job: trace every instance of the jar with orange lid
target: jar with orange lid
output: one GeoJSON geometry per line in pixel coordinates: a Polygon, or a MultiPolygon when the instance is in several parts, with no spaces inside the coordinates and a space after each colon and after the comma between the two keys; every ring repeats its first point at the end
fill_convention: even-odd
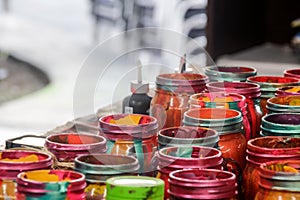
{"type": "Polygon", "coordinates": [[[246,156],[247,161],[246,166],[243,172],[243,180],[242,182],[243,196],[245,200],[254,200],[255,196],[259,189],[259,169],[260,165],[266,162],[282,160],[300,160],[300,153],[299,155],[300,148],[300,138],[296,138],[276,136],[266,136],[264,137],[256,138],[249,141],[247,145],[247,158],[246,156]]]}
{"type": "Polygon", "coordinates": [[[208,81],[208,77],[204,75],[199,74],[179,73],[175,73],[171,74],[161,74],[156,77],[156,88],[155,93],[152,99],[150,107],[150,115],[155,117],[158,121],[159,125],[159,129],[171,127],[178,126],[182,125],[182,121],[184,112],[188,110],[188,104],[189,98],[192,94],[199,93],[205,90],[206,86],[205,86],[208,81]]]}
{"type": "Polygon", "coordinates": [[[288,160],[286,161],[279,161],[269,162],[265,163],[260,166],[259,179],[259,185],[260,187],[257,193],[256,192],[255,200],[293,200],[300,199],[300,189],[299,191],[300,183],[300,160],[288,160]]]}
{"type": "Polygon", "coordinates": [[[216,108],[197,108],[187,111],[184,115],[184,125],[191,126],[195,126],[206,127],[214,129],[219,133],[220,138],[218,144],[224,158],[229,158],[235,161],[239,164],[240,168],[243,169],[245,165],[246,141],[245,137],[242,132],[242,116],[240,112],[235,110],[230,109],[216,108]]]}
{"type": "Polygon", "coordinates": [[[247,107],[246,98],[242,95],[234,93],[213,92],[207,93],[208,92],[204,92],[196,94],[195,94],[190,97],[189,104],[189,109],[198,108],[220,108],[231,109],[239,111],[242,113],[243,121],[243,131],[247,141],[251,138],[251,128],[248,117],[247,112],[247,107]]]}
{"type": "Polygon", "coordinates": [[[153,164],[152,159],[156,151],[157,143],[157,130],[158,126],[157,119],[151,116],[139,114],[115,114],[113,115],[108,115],[102,116],[99,120],[99,134],[103,136],[107,139],[107,154],[126,155],[130,155],[135,157],[138,159],[140,168],[139,171],[140,174],[149,175],[153,175],[156,168],[153,164]]]}

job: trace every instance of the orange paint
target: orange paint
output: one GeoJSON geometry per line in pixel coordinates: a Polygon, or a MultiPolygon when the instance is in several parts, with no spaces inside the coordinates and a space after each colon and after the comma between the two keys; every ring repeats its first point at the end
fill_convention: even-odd
{"type": "Polygon", "coordinates": [[[14,162],[35,162],[39,161],[39,159],[37,155],[33,154],[26,156],[18,158],[2,158],[2,153],[0,153],[0,159],[1,161],[14,162]]]}
{"type": "Polygon", "coordinates": [[[34,171],[26,172],[24,175],[24,177],[30,180],[42,182],[62,182],[69,181],[72,179],[68,178],[63,178],[65,179],[60,178],[57,174],[50,174],[50,171],[48,170],[37,170],[39,171],[34,171]]]}
{"type": "Polygon", "coordinates": [[[122,125],[136,125],[140,124],[140,121],[142,117],[138,115],[128,115],[124,117],[116,120],[112,118],[113,119],[110,119],[109,123],[113,124],[122,125]]]}

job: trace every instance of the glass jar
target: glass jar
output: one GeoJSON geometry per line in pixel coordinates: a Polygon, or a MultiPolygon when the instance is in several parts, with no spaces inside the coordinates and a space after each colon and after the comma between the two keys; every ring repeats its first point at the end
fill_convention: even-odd
{"type": "Polygon", "coordinates": [[[52,157],[45,153],[33,151],[25,150],[5,150],[0,152],[0,199],[16,199],[16,184],[15,182],[19,173],[23,171],[28,171],[38,169],[50,169],[53,163],[52,157]]]}
{"type": "Polygon", "coordinates": [[[201,127],[193,127],[181,126],[179,127],[175,127],[167,128],[163,129],[158,132],[158,148],[159,150],[166,147],[171,147],[175,146],[180,147],[201,146],[212,147],[218,147],[219,136],[217,132],[213,129],[201,127]]]}
{"type": "Polygon", "coordinates": [[[238,94],[232,93],[213,92],[209,93],[203,92],[201,93],[195,94],[190,97],[189,103],[189,107],[190,109],[197,108],[220,108],[231,109],[239,111],[242,113],[243,121],[243,131],[247,141],[251,138],[251,127],[248,118],[247,113],[247,109],[246,98],[243,96],[238,94]]]}
{"type": "Polygon", "coordinates": [[[45,142],[45,146],[48,151],[54,154],[58,161],[63,162],[73,162],[76,156],[87,154],[94,153],[103,153],[107,150],[106,143],[106,139],[103,137],[98,135],[77,133],[59,133],[61,134],[56,134],[47,136],[45,142]]]}
{"type": "Polygon", "coordinates": [[[34,171],[29,171],[18,174],[17,181],[17,192],[18,190],[17,199],[20,200],[26,200],[30,199],[41,200],[49,199],[72,200],[84,200],[85,198],[84,188],[86,187],[85,176],[80,173],[68,170],[32,170],[34,171]]]}
{"type": "Polygon", "coordinates": [[[210,93],[215,92],[232,93],[236,93],[245,96],[247,105],[247,114],[248,120],[250,124],[251,134],[251,139],[253,138],[260,137],[259,133],[260,131],[261,120],[262,114],[262,109],[260,105],[260,98],[259,98],[261,94],[259,85],[254,83],[240,82],[223,82],[225,83],[217,82],[207,83],[207,89],[210,93]]]}
{"type": "Polygon", "coordinates": [[[212,66],[205,68],[205,76],[206,74],[209,78],[209,81],[212,82],[219,81],[217,82],[222,82],[226,81],[231,82],[245,82],[248,76],[249,77],[254,76],[257,74],[257,70],[255,68],[248,66],[212,66]]]}
{"type": "Polygon", "coordinates": [[[292,77],[300,79],[300,69],[298,68],[294,68],[296,69],[288,69],[284,70],[284,71],[283,74],[284,72],[284,77],[292,77]]]}
{"type": "Polygon", "coordinates": [[[260,164],[271,161],[286,160],[295,160],[300,159],[300,153],[299,155],[300,147],[300,138],[295,138],[276,136],[264,136],[266,137],[256,138],[248,141],[247,146],[247,158],[246,156],[247,161],[246,166],[243,172],[243,180],[242,184],[243,192],[243,196],[245,200],[253,200],[259,188],[258,182],[259,180],[259,168],[260,164]]]}
{"type": "Polygon", "coordinates": [[[206,87],[205,86],[208,81],[208,77],[200,74],[175,73],[173,74],[162,74],[156,77],[156,88],[154,96],[151,102],[150,109],[150,115],[155,117],[158,121],[159,125],[159,129],[177,126],[181,126],[184,112],[188,109],[188,102],[190,95],[204,91],[206,87]]]}
{"type": "Polygon", "coordinates": [[[238,194],[237,188],[237,184],[235,174],[228,172],[220,170],[212,169],[186,169],[184,170],[179,170],[171,172],[169,182],[170,188],[169,190],[170,200],[202,200],[206,199],[215,200],[238,200],[237,194],[238,194]]]}
{"type": "Polygon", "coordinates": [[[139,168],[138,160],[131,156],[116,155],[102,154],[91,154],[89,155],[82,155],[75,158],[75,170],[85,175],[87,184],[85,191],[86,195],[86,199],[91,200],[105,200],[106,192],[106,180],[114,176],[127,175],[137,175],[139,168]]]}
{"type": "Polygon", "coordinates": [[[150,175],[155,172],[156,166],[153,166],[152,159],[155,153],[157,145],[157,130],[158,126],[157,119],[151,116],[138,114],[117,114],[113,115],[109,115],[103,116],[99,119],[99,127],[100,129],[99,134],[103,136],[107,139],[107,144],[108,148],[106,154],[126,155],[130,155],[135,157],[138,159],[140,167],[139,172],[141,174],[145,174],[150,175]],[[112,122],[121,120],[119,123],[112,122]]]}
{"type": "Polygon", "coordinates": [[[289,96],[274,97],[267,100],[267,106],[268,114],[277,113],[300,113],[300,96],[293,96],[287,95],[289,96]]]}
{"type": "Polygon", "coordinates": [[[168,180],[169,178],[169,174],[173,171],[181,169],[202,168],[219,169],[223,169],[222,164],[223,164],[223,160],[221,151],[210,147],[200,147],[195,146],[191,147],[167,147],[159,151],[158,156],[158,170],[159,172],[157,178],[164,180],[165,184],[165,199],[167,200],[169,196],[167,192],[169,188],[168,180]]]}
{"type": "Polygon", "coordinates": [[[247,82],[250,82],[255,83],[260,85],[261,94],[260,99],[261,97],[260,106],[261,106],[263,111],[263,115],[267,114],[267,107],[266,109],[267,101],[268,99],[274,97],[275,95],[276,89],[279,88],[289,86],[299,86],[300,84],[300,79],[290,77],[272,76],[253,76],[255,77],[251,77],[247,78],[247,82]]]}
{"type": "Polygon", "coordinates": [[[275,94],[275,96],[279,97],[292,95],[295,96],[300,96],[300,86],[286,86],[288,87],[277,88],[275,94]]]}
{"type": "Polygon", "coordinates": [[[260,170],[259,175],[260,178],[259,183],[260,188],[255,197],[255,200],[293,200],[300,199],[300,189],[299,191],[300,183],[300,160],[292,160],[290,161],[278,161],[265,163],[260,166],[260,170]]]}
{"type": "Polygon", "coordinates": [[[243,169],[245,165],[246,140],[242,132],[242,117],[240,112],[235,110],[230,109],[216,108],[198,108],[187,111],[184,115],[184,125],[190,126],[205,127],[215,129],[219,134],[220,138],[218,144],[224,158],[229,158],[235,161],[240,165],[241,169],[243,169]]]}
{"type": "Polygon", "coordinates": [[[274,113],[276,114],[271,114],[267,115],[262,118],[261,135],[264,136],[282,136],[299,137],[300,135],[300,113],[274,113]]]}
{"type": "Polygon", "coordinates": [[[164,182],[161,180],[156,178],[143,176],[119,176],[111,178],[110,178],[106,181],[107,195],[106,200],[140,200],[144,199],[159,200],[163,200],[164,198],[164,182]]]}

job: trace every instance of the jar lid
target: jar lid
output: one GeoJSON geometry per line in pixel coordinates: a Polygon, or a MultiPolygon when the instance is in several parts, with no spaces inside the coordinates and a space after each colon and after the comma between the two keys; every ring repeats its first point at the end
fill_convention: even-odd
{"type": "Polygon", "coordinates": [[[139,168],[139,164],[137,159],[131,156],[120,155],[100,154],[90,154],[88,155],[82,155],[75,158],[75,170],[80,172],[86,175],[86,179],[89,176],[96,178],[98,177],[101,178],[101,176],[108,175],[112,175],[128,173],[133,173],[137,172],[139,168]]]}
{"type": "Polygon", "coordinates": [[[212,83],[207,83],[206,85],[208,92],[217,92],[236,93],[242,95],[243,95],[247,98],[255,98],[260,97],[261,93],[260,91],[260,87],[258,84],[245,82],[210,82],[212,83]]]}
{"type": "Polygon", "coordinates": [[[254,76],[257,74],[257,70],[255,68],[248,66],[210,66],[205,69],[205,73],[209,78],[210,81],[230,81],[228,82],[235,81],[239,82],[241,81],[245,82],[247,78],[247,77],[254,76]]]}
{"type": "Polygon", "coordinates": [[[300,79],[291,77],[271,76],[255,76],[253,77],[249,77],[247,78],[247,82],[250,82],[259,84],[262,92],[261,96],[265,98],[269,98],[275,96],[275,92],[277,88],[289,86],[299,86],[300,84],[300,79]]]}
{"type": "Polygon", "coordinates": [[[208,77],[205,75],[200,74],[180,73],[173,73],[169,74],[161,74],[156,77],[156,87],[166,91],[178,93],[197,93],[202,91],[206,88],[205,86],[208,81],[208,77]]]}
{"type": "Polygon", "coordinates": [[[113,199],[132,200],[149,199],[158,200],[163,199],[164,195],[164,181],[160,179],[150,177],[142,176],[118,176],[120,177],[116,177],[110,178],[106,181],[107,195],[106,194],[107,199],[113,199]]]}

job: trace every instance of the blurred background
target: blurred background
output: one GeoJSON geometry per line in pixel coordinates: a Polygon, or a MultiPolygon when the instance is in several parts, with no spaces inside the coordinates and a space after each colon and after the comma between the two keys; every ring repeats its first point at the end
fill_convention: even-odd
{"type": "MultiPolygon", "coordinates": [[[[201,66],[209,65],[214,62],[220,65],[249,65],[257,68],[259,74],[282,75],[284,68],[299,68],[299,46],[292,43],[299,31],[299,26],[290,23],[300,17],[300,2],[296,0],[284,1],[258,0],[247,1],[231,0],[224,1],[212,0],[65,0],[0,0],[0,128],[1,142],[6,138],[26,134],[38,134],[54,128],[74,118],[73,101],[73,93],[77,78],[84,63],[96,46],[106,41],[111,37],[123,34],[117,45],[112,45],[103,50],[95,51],[90,61],[96,69],[103,70],[103,59],[119,48],[125,48],[133,44],[139,46],[156,45],[162,48],[169,42],[168,35],[162,35],[154,31],[148,31],[135,37],[127,37],[125,31],[137,28],[152,27],[161,28],[188,36],[189,40],[170,42],[176,44],[189,46],[190,39],[194,41],[208,53],[203,60],[198,60],[201,66]]],[[[106,83],[108,87],[102,86],[96,95],[95,110],[107,104],[108,98],[105,94],[114,79],[109,77],[106,83]]],[[[162,54],[158,51],[152,51],[142,58],[161,62],[162,54]]],[[[164,60],[165,65],[174,66],[174,71],[181,57],[164,60]]],[[[126,61],[115,64],[116,72],[126,65],[126,61]]],[[[130,92],[128,82],[128,90],[122,89],[124,94],[130,92]]],[[[92,77],[86,76],[86,83],[92,77]]],[[[198,54],[206,53],[202,49],[198,54]]]]}

